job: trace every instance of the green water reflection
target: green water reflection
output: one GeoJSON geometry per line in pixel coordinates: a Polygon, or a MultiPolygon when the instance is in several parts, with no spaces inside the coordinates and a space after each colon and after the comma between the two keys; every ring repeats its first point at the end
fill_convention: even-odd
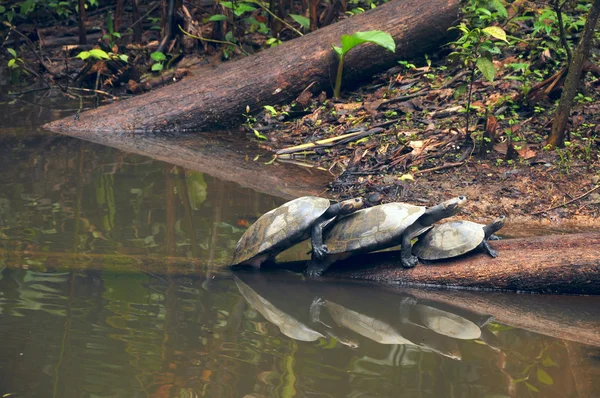
{"type": "MultiPolygon", "coordinates": [[[[424,298],[406,290],[335,281],[310,282],[293,273],[232,273],[223,267],[230,260],[235,244],[249,223],[284,200],[181,167],[78,140],[32,132],[40,122],[60,116],[44,110],[39,119],[14,122],[0,140],[0,394],[15,397],[437,397],[600,397],[599,342],[591,324],[600,330],[598,299],[575,300],[561,312],[584,321],[583,338],[560,339],[560,329],[537,333],[497,322],[493,313],[472,311],[454,305],[451,297],[424,298]]],[[[529,296],[515,296],[528,310],[552,326],[557,314],[547,310],[569,299],[537,299],[533,305],[529,296]]],[[[287,259],[305,259],[305,246],[285,255],[287,259]]]]}
{"type": "MultiPolygon", "coordinates": [[[[581,353],[597,349],[498,324],[487,315],[458,310],[454,314],[448,304],[419,300],[399,290],[386,290],[362,284],[302,281],[296,274],[267,278],[255,273],[227,274],[217,274],[207,281],[204,270],[195,276],[155,275],[94,270],[48,273],[7,267],[0,273],[0,328],[3,359],[0,365],[1,392],[30,397],[115,397],[162,396],[255,397],[353,396],[494,397],[517,396],[571,397],[592,395],[578,395],[578,375],[573,373],[574,365],[585,356],[581,353]],[[317,320],[310,315],[310,308],[317,298],[322,304],[317,320]],[[293,330],[301,326],[313,333],[309,339],[293,330]],[[361,327],[348,328],[343,318],[352,320],[361,327]]],[[[583,393],[590,394],[599,389],[593,385],[583,393]]]]}

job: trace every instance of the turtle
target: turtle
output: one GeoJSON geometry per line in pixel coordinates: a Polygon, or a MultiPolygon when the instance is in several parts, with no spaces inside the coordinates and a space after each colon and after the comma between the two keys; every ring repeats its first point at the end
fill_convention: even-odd
{"type": "Polygon", "coordinates": [[[364,203],[362,198],[355,198],[332,204],[329,199],[313,196],[304,196],[288,202],[262,215],[243,235],[238,242],[233,256],[232,265],[247,264],[258,268],[265,261],[274,259],[278,254],[293,245],[311,237],[312,251],[313,258],[322,258],[327,252],[327,248],[323,243],[322,232],[324,227],[329,224],[337,217],[352,213],[363,207],[364,203]]]}
{"type": "Polygon", "coordinates": [[[496,236],[492,234],[499,230],[504,226],[505,216],[500,216],[488,225],[479,224],[474,222],[461,220],[437,225],[420,237],[413,247],[413,252],[419,259],[426,260],[437,260],[450,258],[462,255],[478,248],[482,249],[493,258],[498,257],[498,252],[490,247],[487,240],[496,236]]]}
{"type": "Polygon", "coordinates": [[[434,223],[444,218],[449,217],[457,213],[467,200],[466,196],[459,196],[432,207],[419,206],[398,202],[388,203],[359,210],[339,220],[324,233],[324,242],[328,250],[323,258],[311,258],[304,273],[310,277],[318,277],[334,262],[348,257],[354,254],[374,251],[391,247],[401,244],[401,265],[406,268],[414,267],[418,262],[418,258],[411,253],[411,239],[421,234],[434,223]]]}

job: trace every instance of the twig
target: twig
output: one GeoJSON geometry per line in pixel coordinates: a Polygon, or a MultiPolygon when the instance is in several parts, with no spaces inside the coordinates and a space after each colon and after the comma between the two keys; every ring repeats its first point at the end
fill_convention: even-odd
{"type": "Polygon", "coordinates": [[[566,206],[587,196],[597,190],[600,189],[600,185],[596,185],[596,186],[583,194],[567,202],[557,205],[554,206],[547,209],[535,212],[530,215],[536,215],[550,211],[561,207],[566,206]]]}
{"type": "Polygon", "coordinates": [[[144,15],[130,25],[125,29],[123,31],[125,32],[130,29],[131,29],[138,24],[154,11],[155,9],[159,7],[160,3],[161,2],[156,2],[144,15]]]}
{"type": "Polygon", "coordinates": [[[465,160],[461,162],[449,163],[444,163],[443,165],[427,169],[422,170],[418,170],[412,173],[414,174],[414,175],[427,173],[436,171],[455,167],[459,167],[465,164],[465,160]]]}
{"type": "Polygon", "coordinates": [[[463,70],[457,74],[451,79],[447,82],[443,84],[438,88],[440,89],[444,89],[448,87],[461,78],[466,75],[469,71],[465,70],[463,70]]]}
{"type": "Polygon", "coordinates": [[[205,38],[201,36],[197,36],[190,33],[184,30],[181,26],[182,25],[178,25],[179,29],[186,35],[195,39],[208,42],[212,42],[221,44],[232,45],[240,50],[244,55],[248,56],[249,54],[245,51],[244,51],[242,47],[232,42],[205,38]]]}
{"type": "Polygon", "coordinates": [[[36,58],[42,67],[47,70],[49,74],[55,77],[61,77],[61,76],[52,71],[46,64],[36,50],[35,46],[29,38],[25,35],[19,31],[11,24],[5,21],[4,23],[7,27],[18,35],[22,37],[28,45],[36,58]]]}
{"type": "Polygon", "coordinates": [[[378,108],[384,105],[387,105],[395,103],[402,102],[418,97],[425,95],[428,93],[428,89],[423,89],[419,91],[412,94],[410,94],[403,96],[394,98],[387,100],[381,102],[377,107],[378,108]]]}
{"type": "Polygon", "coordinates": [[[109,97],[113,100],[119,100],[119,97],[113,95],[105,91],[94,89],[96,90],[83,88],[69,87],[69,90],[75,90],[87,92],[104,95],[109,97]]]}
{"type": "Polygon", "coordinates": [[[285,25],[296,33],[300,36],[304,35],[298,30],[281,18],[272,12],[269,8],[264,6],[260,1],[255,0],[251,0],[250,2],[257,5],[272,16],[274,18],[285,25]]]}
{"type": "Polygon", "coordinates": [[[303,144],[297,146],[285,148],[280,150],[276,152],[276,155],[289,154],[316,148],[330,147],[336,145],[343,144],[352,141],[360,139],[367,136],[381,132],[384,128],[375,128],[365,131],[361,131],[345,134],[335,137],[316,141],[311,143],[303,144]]]}

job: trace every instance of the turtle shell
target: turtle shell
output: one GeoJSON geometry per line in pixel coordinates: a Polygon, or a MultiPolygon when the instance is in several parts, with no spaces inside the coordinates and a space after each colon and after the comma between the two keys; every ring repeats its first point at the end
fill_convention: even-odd
{"type": "Polygon", "coordinates": [[[307,238],[310,233],[310,229],[314,222],[325,213],[330,206],[330,200],[319,197],[308,196],[295,199],[286,203],[279,207],[264,214],[245,232],[237,244],[233,259],[233,265],[239,264],[251,259],[256,256],[265,253],[271,253],[276,254],[307,238]]]}
{"type": "Polygon", "coordinates": [[[398,240],[405,229],[414,223],[425,212],[426,208],[422,206],[416,206],[404,203],[388,203],[364,209],[359,210],[337,221],[333,227],[324,234],[324,242],[328,248],[328,254],[335,254],[359,251],[368,252],[382,249],[400,244],[398,240]]]}
{"type": "Polygon", "coordinates": [[[458,256],[466,253],[478,247],[484,239],[485,235],[483,225],[468,221],[455,221],[434,226],[428,233],[421,237],[413,246],[413,254],[424,260],[433,260],[444,259],[458,256]]]}
{"type": "Polygon", "coordinates": [[[421,304],[415,304],[413,310],[417,318],[416,323],[426,327],[435,332],[449,337],[466,340],[479,338],[481,335],[481,329],[473,322],[463,317],[456,314],[433,307],[421,304]]]}

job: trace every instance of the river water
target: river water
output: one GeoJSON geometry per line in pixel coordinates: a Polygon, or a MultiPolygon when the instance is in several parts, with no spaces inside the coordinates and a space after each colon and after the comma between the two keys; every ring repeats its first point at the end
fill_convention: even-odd
{"type": "MultiPolygon", "coordinates": [[[[33,95],[0,105],[0,392],[1,396],[20,397],[577,397],[600,397],[600,300],[592,297],[560,297],[406,289],[332,280],[308,281],[294,272],[233,272],[225,267],[242,232],[260,215],[286,201],[192,169],[76,139],[44,133],[37,128],[44,122],[72,113],[77,104],[56,103],[52,96],[33,95]]],[[[289,260],[305,259],[306,245],[284,255],[289,260]]]]}

